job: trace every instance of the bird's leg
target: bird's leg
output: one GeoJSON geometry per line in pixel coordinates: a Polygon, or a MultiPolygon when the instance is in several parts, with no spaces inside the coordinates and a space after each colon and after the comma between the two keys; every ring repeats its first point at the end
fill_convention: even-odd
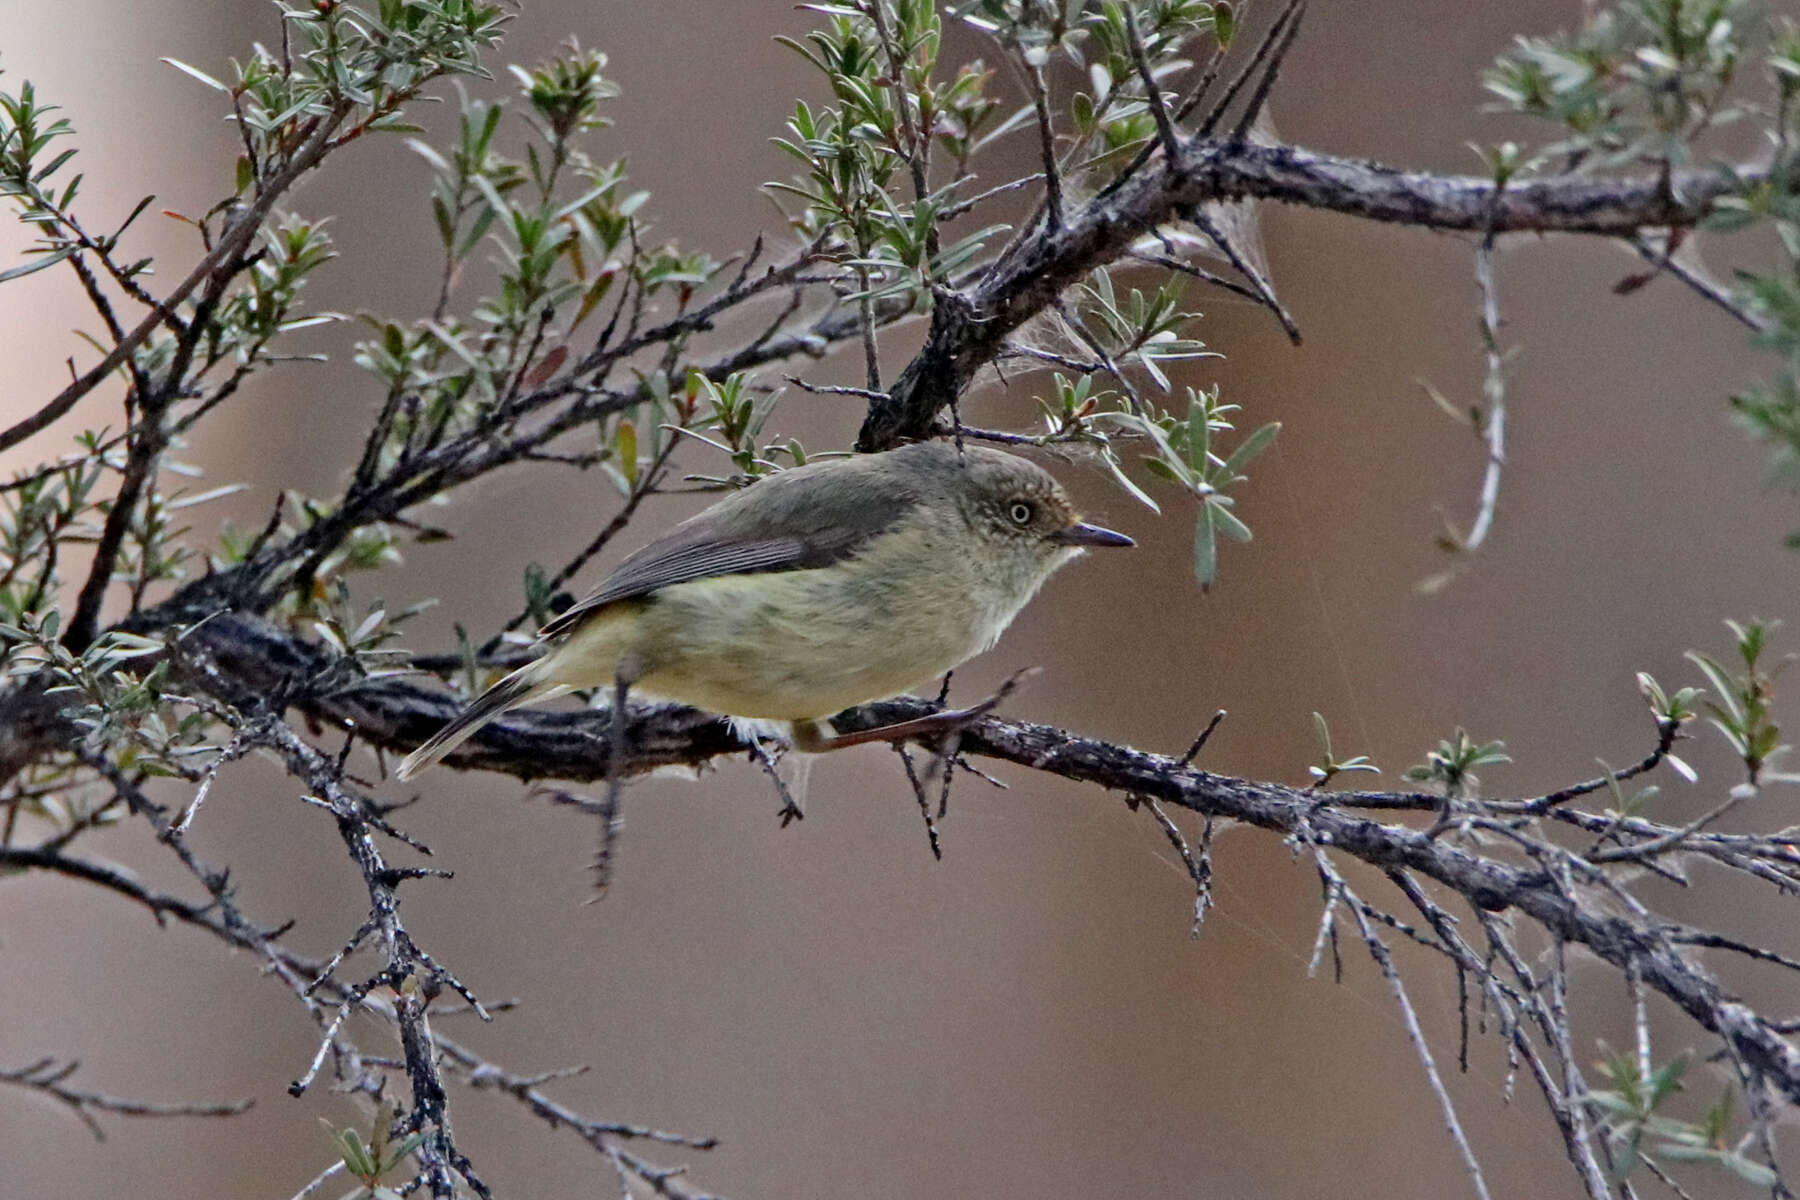
{"type": "Polygon", "coordinates": [[[750,740],[750,754],[770,777],[782,803],[777,813],[782,829],[805,816],[800,801],[804,796],[811,763],[810,755],[803,753],[785,754],[778,750],[774,757],[753,736],[750,740]],[[792,786],[782,775],[780,766],[792,760],[792,786]]]}
{"type": "Polygon", "coordinates": [[[794,746],[804,753],[821,753],[874,742],[893,743],[941,736],[961,731],[995,709],[1015,690],[1023,678],[1036,672],[1037,668],[1028,668],[1014,674],[994,693],[977,704],[964,708],[947,710],[876,728],[845,734],[827,733],[828,723],[812,721],[794,722],[794,746]]]}
{"type": "Polygon", "coordinates": [[[627,701],[631,679],[623,663],[616,672],[608,724],[609,746],[607,765],[607,788],[604,809],[602,839],[593,864],[596,898],[604,892],[610,881],[615,846],[622,828],[622,804],[626,742],[627,701]]]}

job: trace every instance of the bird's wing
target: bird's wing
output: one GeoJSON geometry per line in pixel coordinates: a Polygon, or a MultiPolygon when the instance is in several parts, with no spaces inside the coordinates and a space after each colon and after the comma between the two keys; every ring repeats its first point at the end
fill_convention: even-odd
{"type": "Polygon", "coordinates": [[[567,634],[594,612],[614,602],[645,596],[679,583],[726,575],[784,571],[822,567],[848,558],[907,514],[917,502],[916,492],[893,478],[870,457],[866,460],[835,461],[784,471],[723,500],[623,560],[592,594],[542,627],[542,638],[567,634]]]}

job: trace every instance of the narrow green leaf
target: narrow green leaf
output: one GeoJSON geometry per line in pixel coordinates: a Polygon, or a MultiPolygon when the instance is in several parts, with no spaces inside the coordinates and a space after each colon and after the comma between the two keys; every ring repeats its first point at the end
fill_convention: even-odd
{"type": "Polygon", "coordinates": [[[1214,505],[1202,504],[1196,523],[1195,536],[1194,568],[1197,581],[1203,589],[1209,589],[1215,580],[1217,572],[1217,552],[1215,528],[1213,522],[1214,505]]]}
{"type": "Polygon", "coordinates": [[[1249,527],[1230,510],[1220,497],[1206,501],[1203,507],[1213,510],[1213,520],[1218,531],[1235,541],[1246,543],[1252,540],[1252,533],[1249,527]]]}
{"type": "Polygon", "coordinates": [[[193,66],[182,61],[171,57],[162,57],[161,61],[176,68],[198,81],[212,88],[222,92],[227,92],[231,90],[219,80],[193,66]]]}
{"type": "Polygon", "coordinates": [[[1272,444],[1282,427],[1279,422],[1270,422],[1252,432],[1228,457],[1225,464],[1226,474],[1235,476],[1272,444]]]}
{"type": "Polygon", "coordinates": [[[1720,705],[1741,723],[1743,714],[1738,701],[1737,690],[1724,667],[1710,656],[1698,651],[1688,651],[1685,656],[1703,671],[1711,684],[1720,705]]]}
{"type": "Polygon", "coordinates": [[[1207,468],[1211,432],[1205,405],[1198,400],[1191,398],[1187,417],[1188,441],[1186,448],[1188,463],[1198,472],[1204,474],[1207,468]]]}
{"type": "Polygon", "coordinates": [[[1122,463],[1109,447],[1103,451],[1103,459],[1119,484],[1135,498],[1155,512],[1160,512],[1160,508],[1156,501],[1133,481],[1124,470],[1122,463]]]}
{"type": "Polygon", "coordinates": [[[74,147],[60,153],[46,165],[34,172],[32,176],[32,183],[40,183],[51,175],[66,162],[78,152],[74,147]]]}
{"type": "Polygon", "coordinates": [[[15,267],[0,272],[0,284],[26,276],[47,268],[69,257],[76,248],[72,246],[66,246],[25,262],[15,267]]]}

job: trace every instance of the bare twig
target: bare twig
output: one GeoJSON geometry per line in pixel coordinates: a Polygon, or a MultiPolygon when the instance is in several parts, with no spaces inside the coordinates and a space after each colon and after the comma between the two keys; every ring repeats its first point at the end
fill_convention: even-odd
{"type": "Polygon", "coordinates": [[[1195,761],[1209,741],[1213,734],[1228,714],[1226,709],[1219,709],[1213,715],[1178,761],[1184,768],[1195,761]]]}
{"type": "Polygon", "coordinates": [[[1657,271],[1668,273],[1706,300],[1755,333],[1766,334],[1772,330],[1766,319],[1745,307],[1730,291],[1699,271],[1687,266],[1673,256],[1674,237],[1665,237],[1661,246],[1646,233],[1641,232],[1630,239],[1631,247],[1657,271]]]}
{"type": "Polygon", "coordinates": [[[1487,458],[1477,515],[1462,543],[1463,549],[1473,552],[1483,545],[1491,528],[1497,505],[1499,486],[1505,460],[1506,384],[1504,365],[1505,356],[1499,343],[1498,298],[1493,276],[1494,237],[1490,234],[1482,242],[1476,253],[1476,277],[1481,296],[1480,327],[1485,365],[1482,431],[1487,444],[1487,458]]]}
{"type": "MultiPolygon", "coordinates": [[[[1278,77],[1281,65],[1296,40],[1305,12],[1306,0],[1296,0],[1282,13],[1285,23],[1278,36],[1273,30],[1264,46],[1271,46],[1263,74],[1227,140],[1233,143],[1242,143],[1259,116],[1278,77]]],[[[1264,48],[1259,46],[1259,56],[1264,48]]]]}
{"type": "Polygon", "coordinates": [[[1215,904],[1212,887],[1213,867],[1211,852],[1214,830],[1211,818],[1206,818],[1198,854],[1191,848],[1181,830],[1156,800],[1144,799],[1143,806],[1149,811],[1180,858],[1194,887],[1194,903],[1190,937],[1198,938],[1207,913],[1215,904]]]}
{"type": "Polygon", "coordinates": [[[1179,135],[1167,109],[1160,85],[1154,77],[1137,24],[1136,10],[1131,6],[1123,6],[1124,20],[1130,53],[1141,82],[1168,161],[1172,164],[1178,159],[1181,147],[1179,135]]]}
{"type": "Polygon", "coordinates": [[[1048,105],[1047,91],[1041,66],[1027,58],[1026,71],[1032,89],[1033,101],[1039,135],[1039,145],[1045,189],[1045,228],[1054,234],[1063,225],[1063,193],[1060,169],[1056,160],[1054,127],[1048,105]]]}
{"type": "Polygon", "coordinates": [[[16,1069],[0,1069],[0,1081],[41,1093],[64,1105],[80,1119],[96,1140],[105,1140],[105,1132],[96,1114],[108,1114],[133,1117],[219,1117],[239,1115],[249,1110],[255,1101],[248,1099],[224,1103],[158,1103],[119,1097],[92,1090],[70,1086],[67,1081],[79,1068],[79,1062],[71,1060],[62,1064],[49,1057],[16,1069]]]}
{"type": "Polygon", "coordinates": [[[1489,1200],[1490,1195],[1481,1166],[1469,1142],[1453,1102],[1437,1068],[1435,1058],[1425,1037],[1403,981],[1386,944],[1369,923],[1370,908],[1348,887],[1322,847],[1307,831],[1301,835],[1310,846],[1321,875],[1327,879],[1335,896],[1342,898],[1357,923],[1359,934],[1392,993],[1416,1056],[1424,1070],[1448,1130],[1462,1158],[1476,1194],[1482,1200],[1489,1200]]]}
{"type": "MultiPolygon", "coordinates": [[[[1212,107],[1199,125],[1198,137],[1209,138],[1240,92],[1258,72],[1272,53],[1286,54],[1282,44],[1290,24],[1296,23],[1298,10],[1302,8],[1305,0],[1289,0],[1254,52],[1251,59],[1233,79],[1222,96],[1212,107]]],[[[1240,137],[1227,140],[1241,141],[1240,137]]]]}
{"type": "MultiPolygon", "coordinates": [[[[1302,335],[1292,316],[1278,297],[1268,279],[1238,249],[1229,236],[1203,208],[1197,207],[1188,214],[1188,220],[1205,234],[1243,277],[1250,281],[1252,298],[1268,309],[1275,317],[1293,345],[1302,344],[1302,335]]],[[[1190,268],[1189,273],[1199,274],[1198,270],[1190,268]]]]}

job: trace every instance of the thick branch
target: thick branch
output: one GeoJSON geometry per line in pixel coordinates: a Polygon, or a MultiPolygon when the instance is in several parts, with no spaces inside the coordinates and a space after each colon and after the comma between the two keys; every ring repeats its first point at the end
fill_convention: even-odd
{"type": "Polygon", "coordinates": [[[859,448],[870,451],[927,435],[935,417],[998,352],[1008,335],[1039,313],[1088,272],[1125,255],[1137,239],[1197,205],[1250,198],[1272,200],[1384,222],[1444,231],[1566,233],[1632,238],[1645,229],[1691,227],[1705,217],[1721,197],[1739,193],[1759,172],[1697,171],[1675,176],[1669,187],[1657,176],[1621,179],[1568,174],[1508,183],[1503,191],[1485,178],[1404,171],[1367,160],[1345,158],[1294,147],[1196,139],[1187,142],[1169,169],[1140,172],[1113,193],[1071,213],[1058,228],[1038,230],[964,284],[955,298],[940,298],[926,343],[895,384],[888,403],[873,405],[859,437],[859,448]]]}
{"type": "MultiPolygon", "coordinates": [[[[1724,1038],[1748,1064],[1774,1081],[1791,1100],[1800,1104],[1800,1053],[1756,1012],[1734,999],[1677,949],[1683,929],[1643,913],[1622,913],[1579,903],[1549,871],[1473,853],[1455,839],[1372,819],[1353,810],[1364,799],[1357,793],[1330,794],[1227,777],[1192,768],[1179,759],[1071,735],[1054,727],[985,717],[960,734],[962,753],[1005,760],[1046,773],[1164,802],[1215,818],[1229,818],[1287,836],[1297,835],[1385,870],[1405,870],[1431,877],[1483,911],[1519,910],[1559,939],[1580,944],[1667,996],[1699,1024],[1724,1038]]],[[[337,669],[330,655],[257,618],[224,615],[193,630],[182,645],[217,668],[203,673],[266,696],[286,696],[310,717],[335,724],[351,723],[366,741],[389,748],[410,748],[458,709],[455,699],[404,680],[330,682],[337,669]]],[[[491,724],[448,760],[454,765],[500,771],[523,779],[552,778],[597,782],[608,778],[608,736],[605,713],[523,711],[491,724]]],[[[689,709],[663,706],[633,710],[626,773],[675,764],[698,764],[746,749],[723,721],[689,709]]],[[[909,720],[939,711],[930,701],[903,698],[857,708],[835,718],[840,732],[848,733],[909,720]]],[[[1409,807],[1429,808],[1436,799],[1420,794],[1409,807]]],[[[1395,796],[1375,793],[1367,799],[1392,806],[1395,796]]]]}

